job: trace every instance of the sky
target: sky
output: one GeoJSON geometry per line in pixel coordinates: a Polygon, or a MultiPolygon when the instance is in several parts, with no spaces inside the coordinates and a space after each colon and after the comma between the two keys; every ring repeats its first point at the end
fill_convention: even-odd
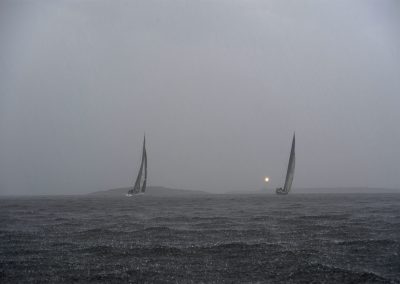
{"type": "Polygon", "coordinates": [[[215,192],[269,190],[283,185],[293,132],[296,132],[296,169],[293,187],[377,187],[400,188],[400,2],[387,0],[241,1],[234,0],[206,1],[156,1],[74,0],[42,1],[2,0],[0,8],[0,194],[75,194],[133,185],[140,164],[142,139],[146,133],[150,185],[215,192]],[[271,179],[267,185],[263,180],[267,175],[271,179]]]}

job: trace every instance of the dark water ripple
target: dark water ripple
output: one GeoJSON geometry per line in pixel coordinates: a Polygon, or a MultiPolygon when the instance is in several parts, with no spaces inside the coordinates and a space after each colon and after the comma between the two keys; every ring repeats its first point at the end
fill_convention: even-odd
{"type": "Polygon", "coordinates": [[[72,282],[115,283],[125,282],[222,283],[266,283],[400,283],[400,195],[310,195],[271,196],[234,195],[175,198],[160,198],[144,196],[138,199],[126,198],[62,197],[0,198],[0,283],[35,282],[68,283],[72,282]]]}

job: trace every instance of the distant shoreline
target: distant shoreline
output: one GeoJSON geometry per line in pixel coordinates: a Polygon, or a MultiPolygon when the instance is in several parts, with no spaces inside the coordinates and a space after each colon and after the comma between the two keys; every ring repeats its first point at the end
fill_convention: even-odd
{"type": "MultiPolygon", "coordinates": [[[[158,186],[151,186],[146,189],[146,191],[145,195],[154,196],[179,196],[206,195],[213,194],[213,193],[202,191],[196,190],[192,190],[176,189],[158,186]]],[[[131,187],[124,187],[122,188],[118,188],[101,191],[91,192],[93,193],[89,193],[86,195],[105,196],[118,196],[125,195],[131,187]]]]}
{"type": "MultiPolygon", "coordinates": [[[[400,189],[380,188],[358,187],[334,187],[330,188],[293,188],[289,194],[342,194],[365,193],[400,193],[400,189]]],[[[258,191],[242,191],[212,192],[196,190],[182,189],[176,189],[158,186],[153,187],[149,187],[146,191],[146,195],[158,195],[205,195],[209,194],[213,195],[228,194],[275,194],[275,189],[262,189],[258,191]]],[[[125,187],[123,188],[119,188],[93,192],[88,195],[117,195],[126,194],[130,187],[125,187]]]]}
{"type": "MultiPolygon", "coordinates": [[[[325,188],[292,188],[290,194],[344,194],[367,193],[375,194],[385,193],[400,193],[400,189],[392,188],[386,188],[364,187],[329,187],[325,188]]],[[[259,191],[246,192],[244,191],[239,191],[225,192],[231,194],[275,194],[275,188],[269,188],[267,189],[263,189],[259,191]]]]}
{"type": "MultiPolygon", "coordinates": [[[[170,196],[194,196],[217,195],[275,195],[275,189],[272,188],[248,191],[237,191],[215,192],[211,192],[198,190],[180,189],[176,189],[158,186],[148,187],[145,196],[159,196],[163,197],[170,196]]],[[[290,193],[290,195],[297,194],[400,194],[400,189],[393,188],[347,187],[333,187],[331,188],[293,188],[290,193]]],[[[130,188],[128,187],[124,187],[122,188],[117,188],[87,193],[55,194],[0,194],[0,197],[35,197],[58,196],[62,197],[75,196],[124,196],[130,188]]]]}

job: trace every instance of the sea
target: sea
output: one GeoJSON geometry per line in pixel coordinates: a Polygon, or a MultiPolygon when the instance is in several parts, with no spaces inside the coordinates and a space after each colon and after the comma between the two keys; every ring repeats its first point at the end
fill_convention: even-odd
{"type": "Polygon", "coordinates": [[[159,197],[142,195],[134,198],[125,197],[77,196],[0,197],[0,283],[216,283],[400,283],[400,194],[290,194],[285,196],[254,194],[224,194],[212,195],[159,197]]]}

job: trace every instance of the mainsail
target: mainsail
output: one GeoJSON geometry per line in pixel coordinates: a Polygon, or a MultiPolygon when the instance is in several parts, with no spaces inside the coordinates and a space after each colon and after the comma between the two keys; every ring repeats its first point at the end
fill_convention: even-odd
{"type": "Polygon", "coordinates": [[[277,194],[285,195],[289,193],[290,192],[294,176],[295,164],[295,133],[293,136],[291,149],[288,166],[286,176],[285,183],[283,188],[277,188],[276,191],[277,194]]]}
{"type": "Polygon", "coordinates": [[[129,196],[135,194],[144,193],[146,189],[147,181],[147,154],[145,144],[145,138],[144,136],[142,154],[142,158],[140,168],[134,185],[133,188],[129,189],[127,196],[128,195],[129,196]]]}

